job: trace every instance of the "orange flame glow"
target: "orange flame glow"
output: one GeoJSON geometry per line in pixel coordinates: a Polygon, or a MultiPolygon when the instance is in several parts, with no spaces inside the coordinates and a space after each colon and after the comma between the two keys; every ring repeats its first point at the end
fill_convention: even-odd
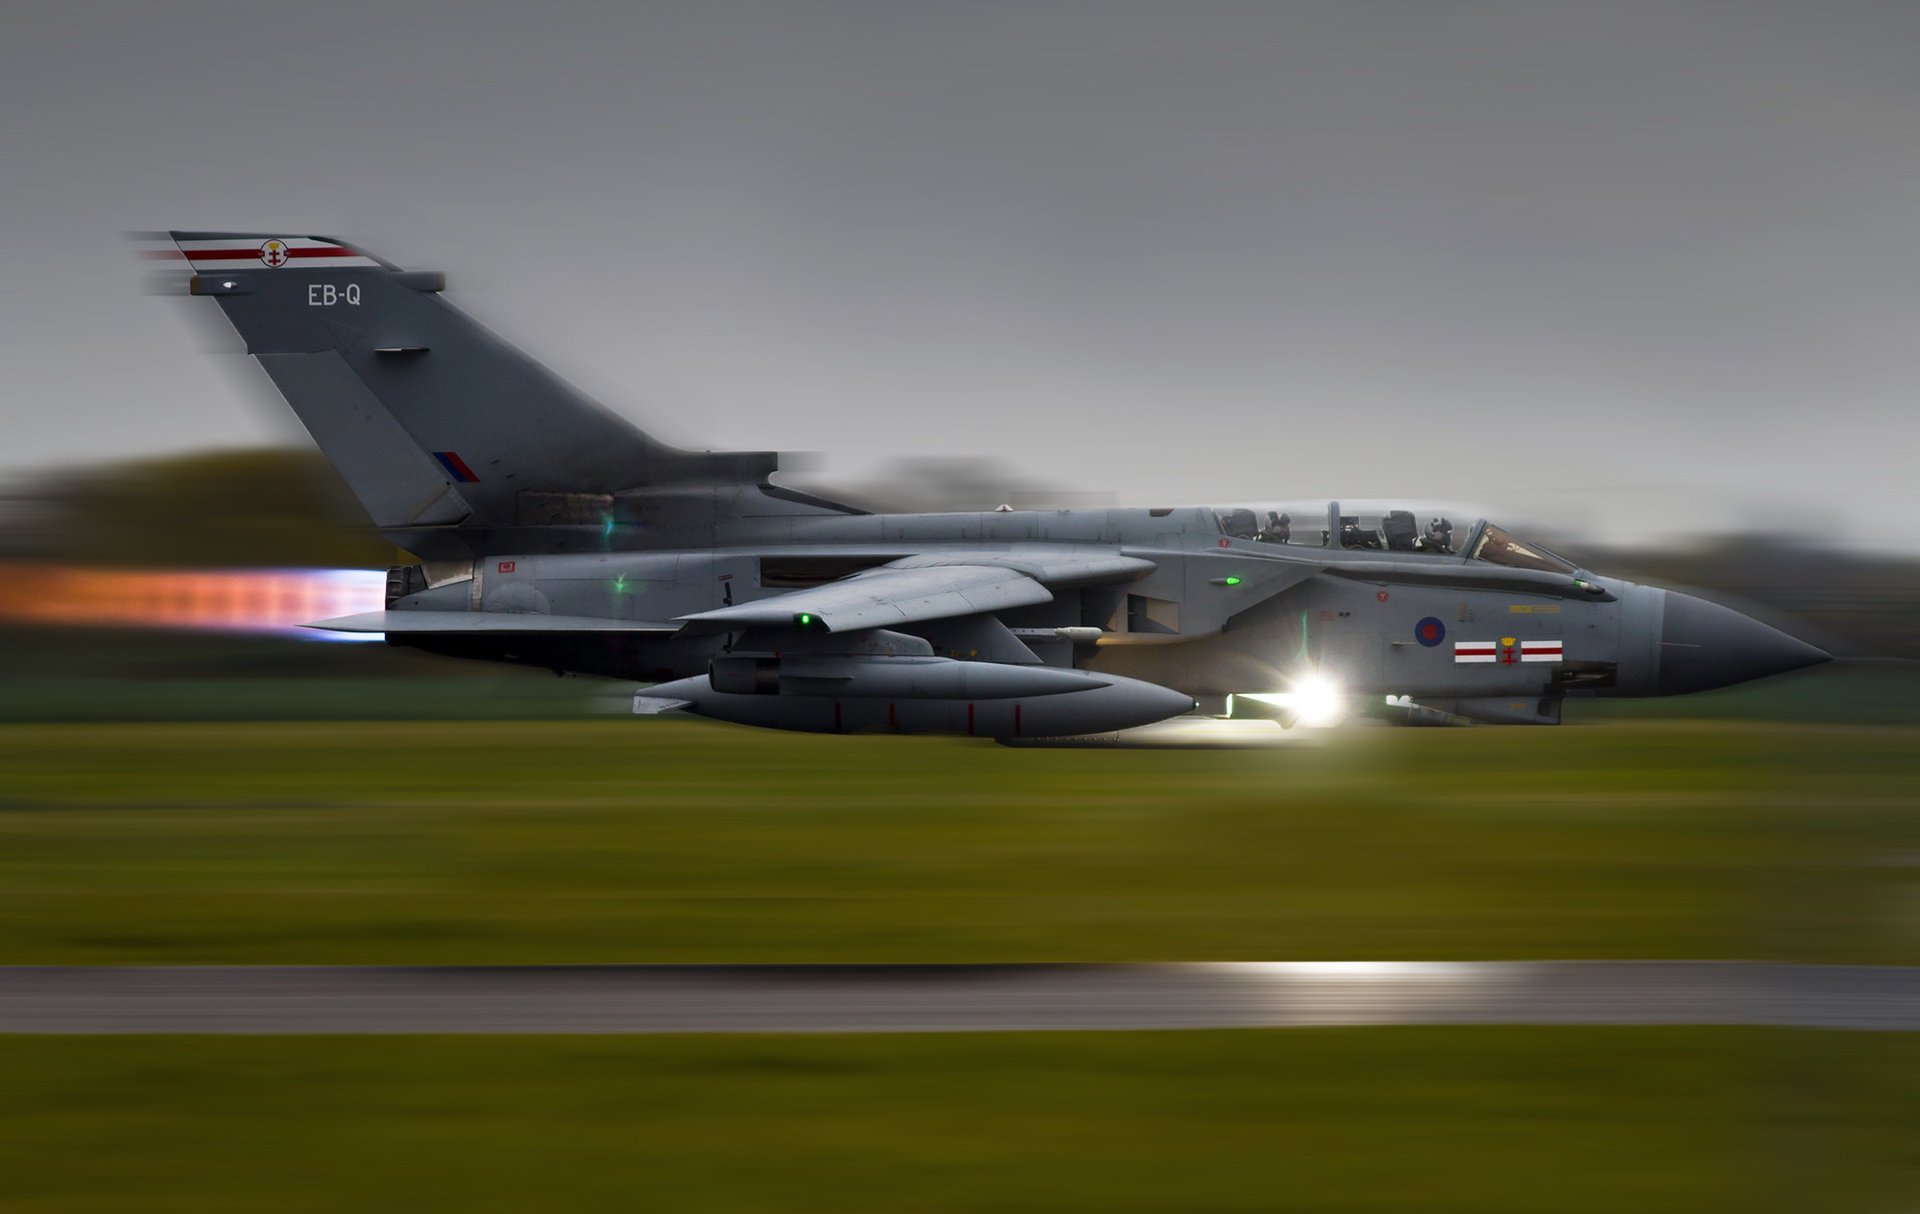
{"type": "Polygon", "coordinates": [[[7,563],[0,566],[0,622],[96,627],[158,628],[273,633],[327,639],[299,625],[333,616],[381,610],[384,596],[384,572],[373,570],[336,569],[156,570],[7,563]]]}

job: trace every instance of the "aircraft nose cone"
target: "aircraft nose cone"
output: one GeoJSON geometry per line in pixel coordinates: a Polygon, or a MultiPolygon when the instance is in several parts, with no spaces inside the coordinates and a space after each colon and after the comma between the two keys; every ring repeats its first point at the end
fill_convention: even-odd
{"type": "Polygon", "coordinates": [[[1692,596],[1667,591],[1660,641],[1657,695],[1671,695],[1702,691],[1754,680],[1826,662],[1831,657],[1822,650],[1731,609],[1692,596]]]}

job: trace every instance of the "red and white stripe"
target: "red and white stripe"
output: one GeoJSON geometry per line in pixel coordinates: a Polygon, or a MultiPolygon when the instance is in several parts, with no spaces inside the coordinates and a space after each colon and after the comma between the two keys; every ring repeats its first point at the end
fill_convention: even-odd
{"type": "Polygon", "coordinates": [[[1543,640],[1539,641],[1521,641],[1520,658],[1522,662],[1538,662],[1559,663],[1563,657],[1563,649],[1562,642],[1558,640],[1543,640]]]}
{"type": "Polygon", "coordinates": [[[1454,647],[1455,663],[1495,663],[1498,659],[1498,644],[1494,641],[1456,641],[1454,647]]]}
{"type": "Polygon", "coordinates": [[[382,268],[379,262],[345,245],[309,237],[262,238],[258,240],[242,237],[220,238],[176,241],[181,253],[195,270],[251,270],[273,268],[332,269],[339,268],[382,268]]]}

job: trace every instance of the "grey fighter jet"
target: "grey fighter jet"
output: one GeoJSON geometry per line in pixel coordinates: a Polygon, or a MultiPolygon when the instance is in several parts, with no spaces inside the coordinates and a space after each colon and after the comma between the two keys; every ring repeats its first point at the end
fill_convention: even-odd
{"type": "Polygon", "coordinates": [[[635,711],[680,711],[719,720],[795,731],[941,733],[1011,740],[1107,738],[1174,717],[1309,720],[1340,701],[1413,722],[1556,723],[1566,696],[1668,696],[1757,679],[1827,660],[1823,652],[1721,605],[1592,573],[1487,521],[1458,524],[1434,511],[1179,508],[878,515],[776,485],[774,454],[693,452],[659,444],[446,304],[441,274],[404,270],[333,237],[173,231],[194,294],[216,302],[385,537],[420,560],[389,570],[385,611],[318,623],[443,655],[516,663],[644,683],[635,711]]]}

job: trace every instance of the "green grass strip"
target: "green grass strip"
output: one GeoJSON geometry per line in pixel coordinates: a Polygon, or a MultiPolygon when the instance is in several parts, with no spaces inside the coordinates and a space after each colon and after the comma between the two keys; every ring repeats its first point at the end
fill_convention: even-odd
{"type": "Polygon", "coordinates": [[[802,737],[711,725],[606,721],[18,726],[0,727],[0,963],[278,963],[857,962],[1568,958],[1721,958],[1912,963],[1920,959],[1920,731],[1691,723],[1619,724],[1574,729],[1360,730],[1313,748],[1268,752],[1015,751],[951,739],[802,737]]]}
{"type": "Polygon", "coordinates": [[[1914,1116],[1920,1037],[1765,1030],[1450,1028],[921,1037],[0,1039],[0,1208],[49,1212],[400,1209],[424,1211],[1141,1211],[1712,1212],[1909,1209],[1920,1194],[1920,1140],[1914,1116]]]}

